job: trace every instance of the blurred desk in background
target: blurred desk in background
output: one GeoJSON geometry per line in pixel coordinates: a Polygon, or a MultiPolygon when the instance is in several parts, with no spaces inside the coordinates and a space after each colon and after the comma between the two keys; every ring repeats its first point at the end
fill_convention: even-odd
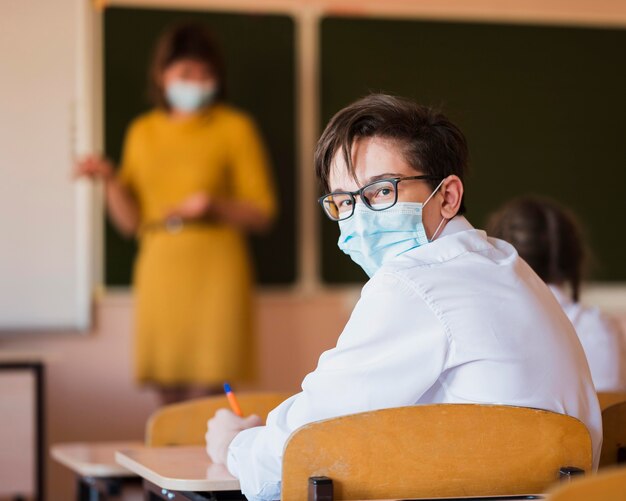
{"type": "Polygon", "coordinates": [[[138,476],[126,468],[118,464],[115,459],[115,451],[132,448],[141,447],[143,443],[136,441],[126,441],[124,442],[73,443],[54,444],[51,448],[51,456],[76,474],[76,500],[81,501],[96,501],[113,497],[121,496],[123,485],[129,481],[138,480],[138,476]]]}
{"type": "Polygon", "coordinates": [[[33,498],[39,501],[45,501],[45,385],[44,381],[45,373],[43,360],[39,355],[27,353],[0,352],[0,444],[0,497],[5,496],[16,498],[33,498]]]}

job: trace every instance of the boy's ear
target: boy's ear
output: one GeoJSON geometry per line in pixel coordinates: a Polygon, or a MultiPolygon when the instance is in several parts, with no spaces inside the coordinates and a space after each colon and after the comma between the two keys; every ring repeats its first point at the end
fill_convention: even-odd
{"type": "Polygon", "coordinates": [[[441,205],[441,214],[443,218],[450,219],[454,217],[458,213],[461,203],[464,191],[463,184],[459,177],[455,175],[449,175],[444,181],[440,189],[441,194],[443,198],[443,201],[441,205]]]}

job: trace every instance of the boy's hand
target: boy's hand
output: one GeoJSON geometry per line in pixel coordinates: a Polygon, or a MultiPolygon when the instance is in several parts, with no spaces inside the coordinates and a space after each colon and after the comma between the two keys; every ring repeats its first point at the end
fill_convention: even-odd
{"type": "Polygon", "coordinates": [[[226,464],[227,460],[228,447],[237,434],[243,430],[263,425],[261,418],[256,415],[251,415],[245,418],[239,417],[229,410],[225,409],[221,409],[216,412],[215,416],[208,421],[207,432],[205,436],[206,440],[206,452],[214,463],[222,464],[226,464]]]}

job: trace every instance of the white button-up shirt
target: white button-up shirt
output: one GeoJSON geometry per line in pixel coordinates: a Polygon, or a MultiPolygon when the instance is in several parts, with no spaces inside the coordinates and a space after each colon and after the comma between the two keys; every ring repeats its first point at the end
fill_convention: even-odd
{"type": "Polygon", "coordinates": [[[595,387],[598,392],[626,392],[626,335],[615,320],[604,314],[596,307],[586,307],[579,303],[576,303],[557,286],[551,284],[550,288],[572,323],[580,340],[587,357],[595,387]]]}
{"type": "Polygon", "coordinates": [[[428,244],[412,250],[384,265],[363,288],[361,296],[335,347],[321,355],[316,369],[304,378],[301,392],[288,399],[270,413],[265,426],[245,430],[236,436],[229,448],[227,469],[240,480],[242,491],[250,501],[279,499],[283,448],[289,435],[300,426],[317,420],[370,410],[418,404],[443,403],[491,403],[540,408],[573,416],[584,422],[591,434],[594,451],[594,465],[598,462],[601,443],[601,414],[586,359],[573,327],[549,289],[508,243],[487,237],[483,231],[476,230],[462,217],[456,217],[447,224],[440,237],[428,244]]]}

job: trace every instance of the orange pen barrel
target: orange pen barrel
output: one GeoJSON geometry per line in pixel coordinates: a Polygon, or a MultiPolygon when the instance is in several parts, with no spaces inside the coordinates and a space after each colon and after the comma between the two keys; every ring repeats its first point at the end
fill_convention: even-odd
{"type": "Polygon", "coordinates": [[[240,407],[237,400],[228,383],[224,383],[224,388],[226,395],[232,410],[237,416],[242,417],[243,415],[240,407]]]}

